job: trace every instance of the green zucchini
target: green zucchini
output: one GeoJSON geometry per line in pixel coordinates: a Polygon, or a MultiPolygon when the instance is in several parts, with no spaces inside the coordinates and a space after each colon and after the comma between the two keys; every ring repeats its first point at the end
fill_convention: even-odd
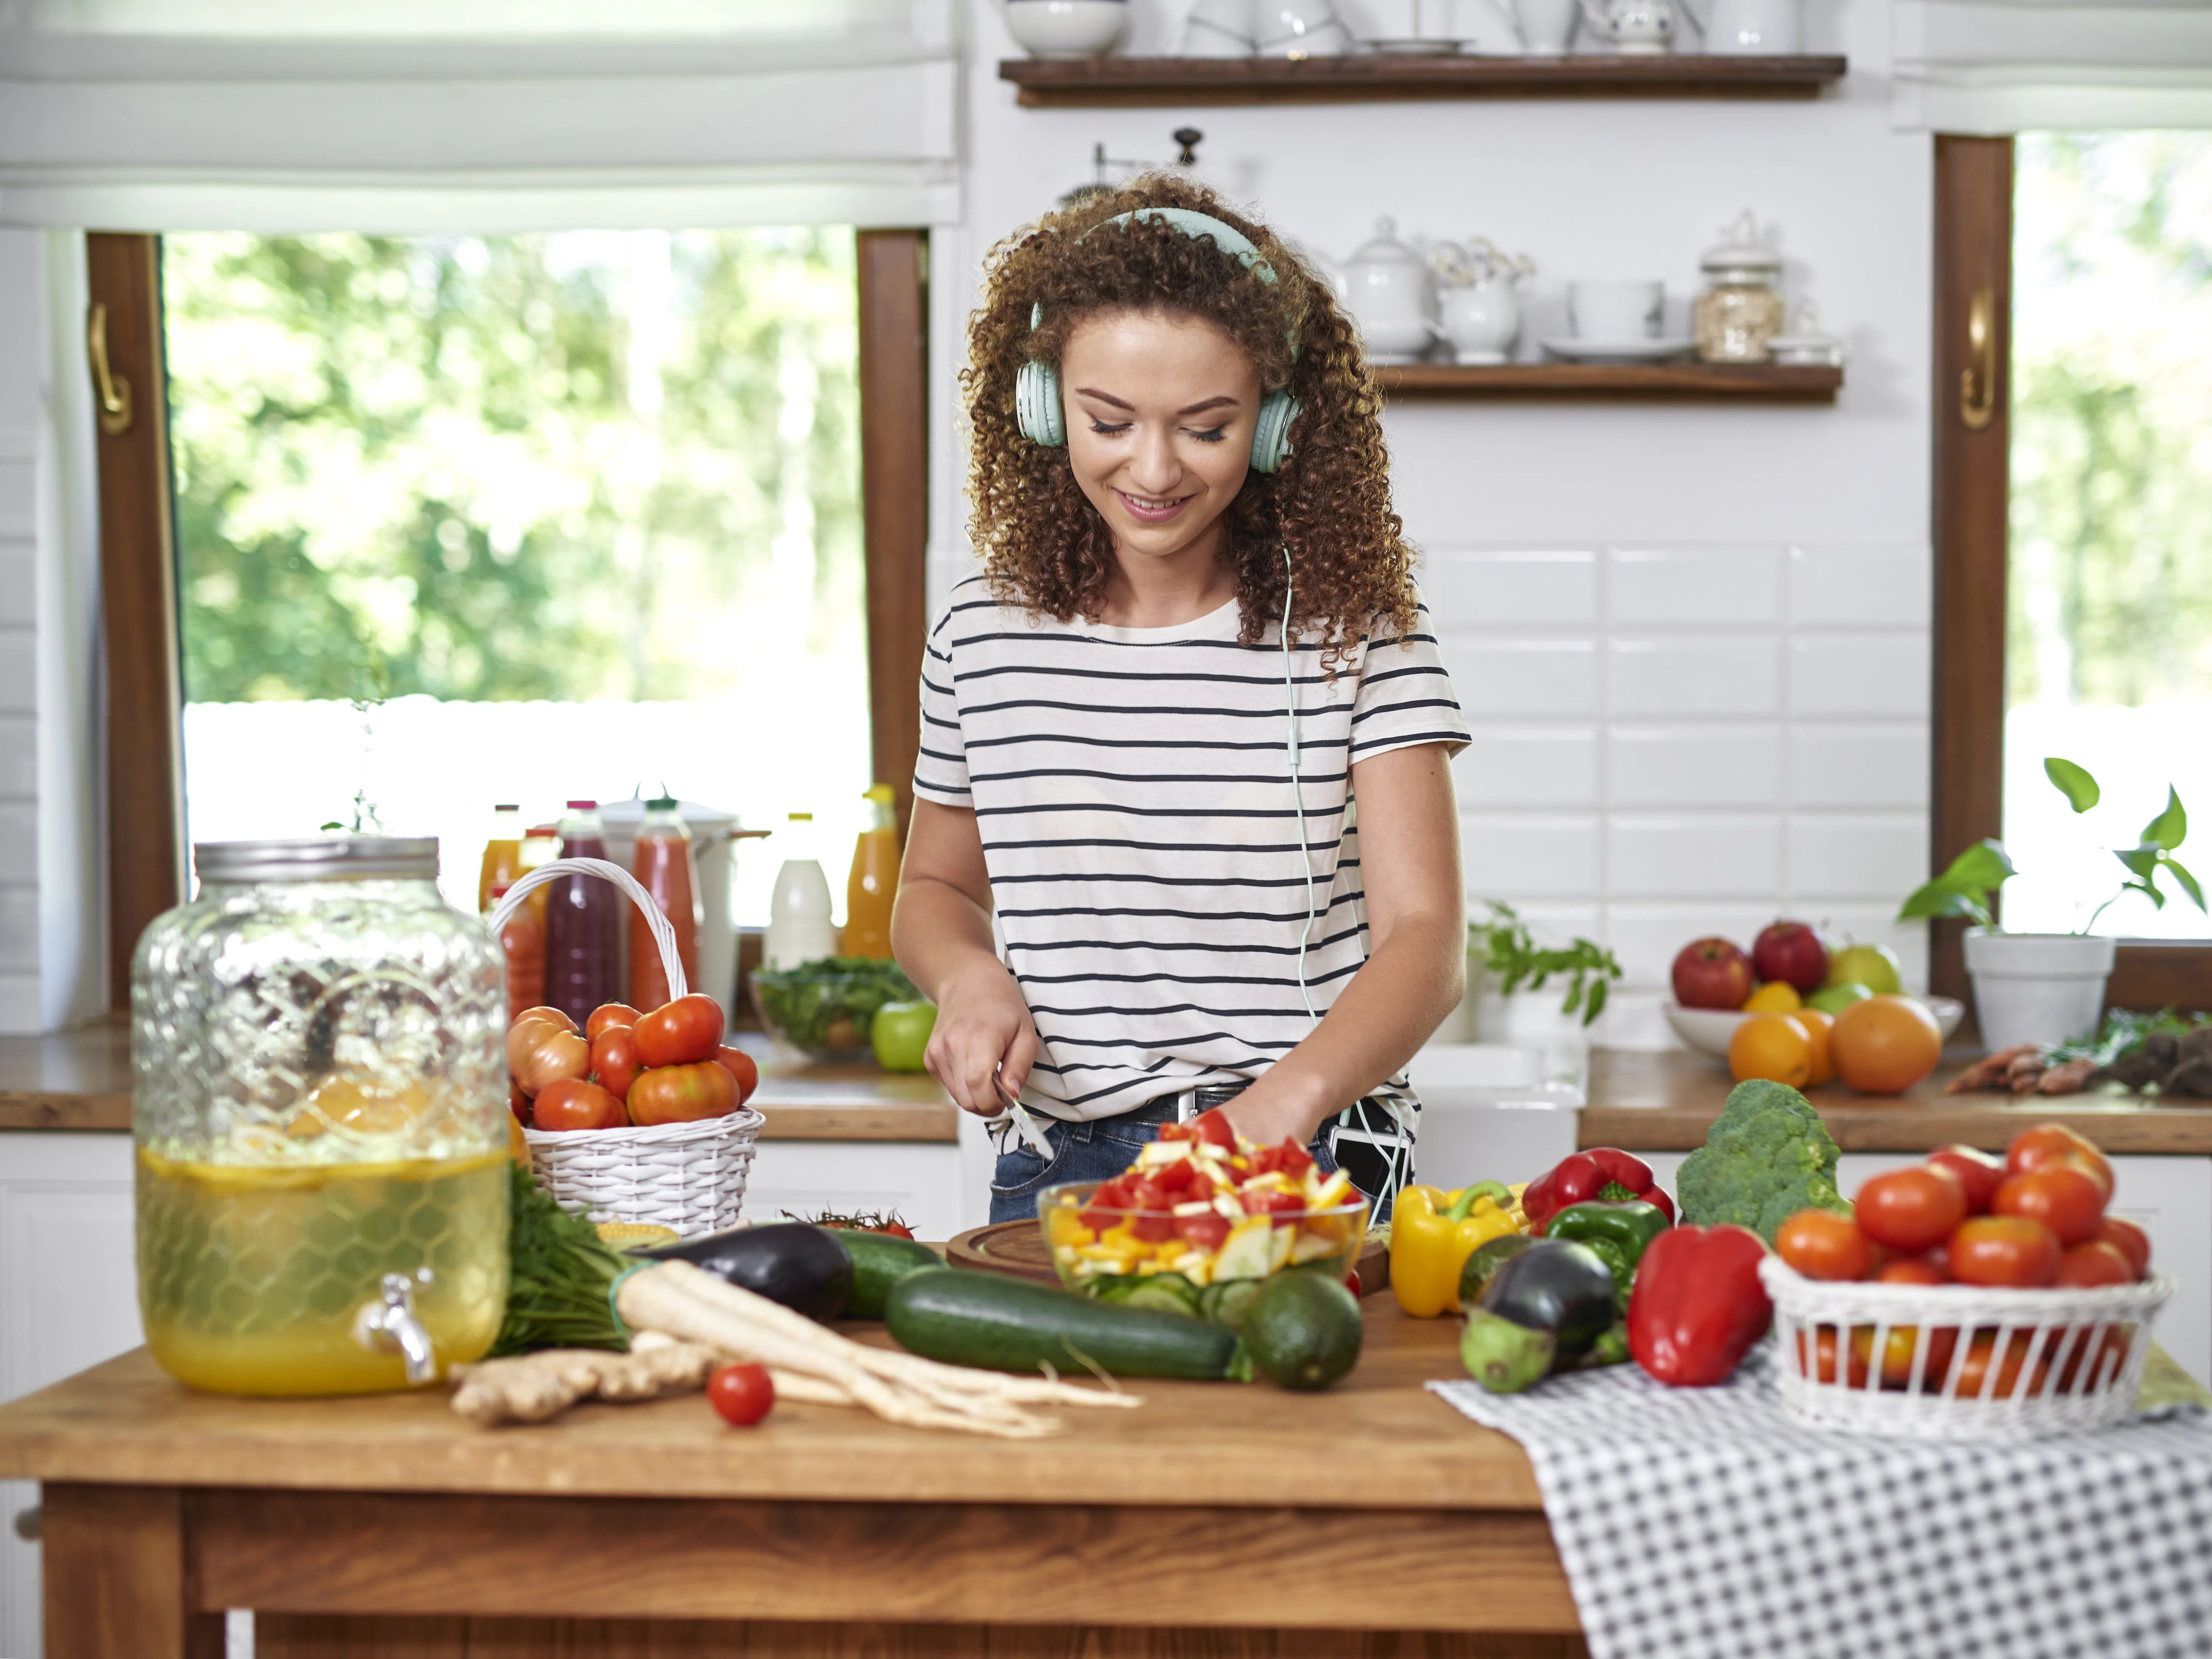
{"type": "Polygon", "coordinates": [[[842,1312],[848,1317],[876,1319],[883,1316],[885,1301],[894,1285],[914,1273],[943,1267],[943,1259],[934,1251],[909,1239],[866,1230],[839,1228],[830,1230],[832,1237],[845,1248],[853,1265],[853,1282],[842,1312]]]}
{"type": "Polygon", "coordinates": [[[1151,1308],[1121,1306],[1029,1280],[985,1272],[951,1268],[912,1274],[892,1289],[884,1314],[889,1332],[904,1349],[938,1361],[1029,1374],[1048,1364],[1059,1373],[1079,1376],[1094,1366],[1111,1375],[1212,1380],[1227,1376],[1239,1346],[1233,1334],[1188,1315],[1151,1308]]]}

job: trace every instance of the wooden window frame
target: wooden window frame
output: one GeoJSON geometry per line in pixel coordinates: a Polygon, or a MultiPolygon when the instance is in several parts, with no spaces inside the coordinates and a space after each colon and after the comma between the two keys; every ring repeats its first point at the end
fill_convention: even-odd
{"type": "MultiPolygon", "coordinates": [[[[1937,135],[1934,139],[1933,633],[1930,868],[1938,872],[1972,842],[2002,836],[2009,471],[2014,139],[1937,135]],[[1993,298],[1993,406],[1986,425],[1971,426],[1965,416],[1966,377],[1973,370],[1968,321],[1976,293],[1986,289],[1993,298]]],[[[2108,1006],[2212,1010],[2212,941],[2121,940],[2107,989],[2108,1006]]],[[[1930,924],[1931,990],[1972,1002],[1961,948],[1966,923],[1954,919],[1930,924]]]]}
{"type": "MultiPolygon", "coordinates": [[[[179,621],[161,312],[158,236],[91,232],[87,238],[90,303],[101,307],[111,380],[129,384],[130,424],[98,436],[104,666],[109,1004],[113,1011],[129,1010],[131,957],[143,927],[180,899],[185,880],[179,621]]],[[[908,817],[919,733],[918,687],[927,630],[927,230],[896,228],[858,233],[857,311],[866,609],[873,775],[895,786],[902,831],[908,817]]]]}

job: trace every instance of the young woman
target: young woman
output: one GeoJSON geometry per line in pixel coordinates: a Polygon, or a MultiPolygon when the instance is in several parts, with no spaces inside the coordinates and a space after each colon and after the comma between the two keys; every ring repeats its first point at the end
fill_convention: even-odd
{"type": "Polygon", "coordinates": [[[972,428],[972,534],[985,570],[955,590],[927,644],[915,808],[892,931],[898,960],[940,1009],[927,1063],[963,1109],[1000,1120],[1012,1091],[1044,1127],[1049,1159],[1000,1124],[992,1218],[1028,1216],[1046,1184],[1117,1175],[1165,1122],[1220,1104],[1242,1134],[1269,1145],[1291,1136],[1386,1205],[1407,1173],[1416,1105],[1399,1073],[1462,992],[1465,909],[1449,761],[1468,733],[1408,572],[1408,552],[1390,503],[1376,394],[1350,323],[1322,281],[1267,231],[1186,179],[1152,177],[1053,215],[994,251],[962,380],[972,428]]]}

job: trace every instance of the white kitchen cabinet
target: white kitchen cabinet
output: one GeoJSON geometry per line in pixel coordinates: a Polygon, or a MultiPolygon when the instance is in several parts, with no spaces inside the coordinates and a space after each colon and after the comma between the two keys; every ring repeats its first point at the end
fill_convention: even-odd
{"type": "Polygon", "coordinates": [[[961,1153],[957,1144],[943,1142],[770,1139],[759,1142],[747,1182],[743,1213],[747,1221],[763,1223],[823,1212],[896,1211],[921,1239],[943,1241],[982,1219],[965,1220],[961,1153]]]}

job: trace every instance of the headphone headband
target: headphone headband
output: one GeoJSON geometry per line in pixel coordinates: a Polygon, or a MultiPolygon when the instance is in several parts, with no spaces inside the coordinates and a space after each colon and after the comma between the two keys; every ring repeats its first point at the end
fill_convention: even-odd
{"type": "Polygon", "coordinates": [[[1174,207],[1148,208],[1133,210],[1102,222],[1093,231],[1105,225],[1125,226],[1134,221],[1164,222],[1194,240],[1210,240],[1223,252],[1234,258],[1264,283],[1273,286],[1279,280],[1271,264],[1247,237],[1223,221],[1194,210],[1174,207]]]}

